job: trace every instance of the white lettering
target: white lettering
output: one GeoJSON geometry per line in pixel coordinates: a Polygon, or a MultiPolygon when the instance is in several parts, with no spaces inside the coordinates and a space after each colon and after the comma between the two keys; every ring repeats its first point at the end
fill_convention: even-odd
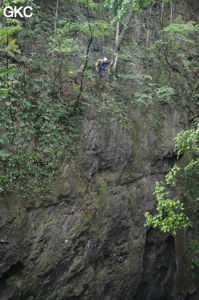
{"type": "Polygon", "coordinates": [[[5,17],[13,17],[13,10],[11,6],[6,6],[8,7],[5,7],[3,12],[5,17]],[[8,15],[7,13],[8,10],[8,15]]]}
{"type": "Polygon", "coordinates": [[[18,8],[16,6],[12,7],[13,6],[8,6],[4,8],[3,13],[5,17],[10,18],[14,18],[12,17],[16,18],[19,17],[23,18],[24,17],[28,17],[26,18],[32,17],[33,13],[33,8],[29,6],[25,7],[22,6],[18,8]]]}
{"type": "Polygon", "coordinates": [[[23,13],[22,15],[20,11],[22,10],[20,9],[23,9],[22,5],[21,7],[17,8],[18,7],[14,7],[14,17],[16,18],[18,16],[23,17],[23,13]]]}
{"type": "Polygon", "coordinates": [[[28,18],[31,17],[32,17],[33,13],[31,11],[30,14],[27,14],[26,11],[28,10],[33,11],[33,8],[29,6],[28,6],[24,8],[24,16],[28,18]]]}

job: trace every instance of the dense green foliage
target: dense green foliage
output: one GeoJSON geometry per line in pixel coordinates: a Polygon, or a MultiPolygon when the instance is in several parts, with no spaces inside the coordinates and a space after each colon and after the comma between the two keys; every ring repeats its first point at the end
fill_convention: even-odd
{"type": "Polygon", "coordinates": [[[136,11],[140,11],[143,7],[145,5],[154,1],[155,0],[105,0],[105,5],[108,9],[109,7],[113,13],[115,17],[114,21],[116,20],[120,20],[128,14],[130,10],[131,12],[132,10],[136,11]]]}
{"type": "Polygon", "coordinates": [[[11,84],[8,95],[2,96],[1,132],[3,132],[1,143],[6,146],[0,153],[2,163],[4,167],[4,174],[1,175],[1,192],[9,192],[16,188],[16,183],[20,178],[20,189],[26,187],[24,191],[27,197],[29,191],[33,192],[34,188],[39,192],[44,188],[50,185],[52,177],[60,164],[60,161],[68,157],[75,147],[75,139],[79,139],[78,126],[78,121],[75,117],[68,119],[67,116],[71,111],[70,104],[61,101],[60,97],[53,97],[50,95],[51,91],[51,84],[47,80],[46,76],[38,78],[32,78],[33,70],[31,74],[26,74],[26,78],[24,81],[24,72],[18,70],[18,74],[12,75],[11,84]],[[39,188],[37,185],[37,176],[40,177],[39,188]],[[41,86],[44,91],[40,95],[41,86]],[[29,179],[30,188],[27,189],[29,179]]]}
{"type": "MultiPolygon", "coordinates": [[[[178,196],[185,197],[185,203],[188,214],[194,222],[196,215],[199,216],[198,202],[199,204],[199,189],[198,185],[199,179],[199,160],[198,156],[199,144],[199,123],[195,129],[187,130],[180,132],[175,139],[176,145],[177,154],[180,155],[188,151],[191,152],[191,156],[180,167],[175,165],[165,177],[167,185],[174,186],[177,191],[178,189],[178,181],[180,181],[180,186],[184,185],[183,193],[177,192],[178,196]]],[[[169,192],[165,192],[165,188],[160,182],[156,182],[154,193],[157,201],[157,212],[155,215],[151,215],[148,211],[145,215],[146,219],[146,225],[149,225],[155,228],[158,227],[161,231],[170,233],[176,235],[179,229],[186,227],[191,225],[191,224],[188,218],[184,213],[184,205],[181,201],[174,198],[169,198],[169,192]]]]}
{"type": "Polygon", "coordinates": [[[169,198],[168,196],[168,192],[163,191],[166,189],[159,183],[161,182],[156,182],[154,193],[155,196],[157,201],[157,213],[153,217],[149,212],[145,213],[146,223],[146,225],[149,225],[155,228],[160,228],[161,231],[175,235],[179,229],[184,228],[191,225],[189,221],[187,216],[183,213],[184,207],[182,203],[178,200],[175,198],[169,198]]]}
{"type": "MultiPolygon", "coordinates": [[[[8,19],[7,23],[0,28],[1,37],[1,47],[6,50],[2,52],[2,66],[5,65],[10,69],[2,68],[0,72],[1,80],[1,121],[0,130],[2,134],[1,141],[0,157],[1,163],[0,188],[0,192],[4,197],[9,193],[13,191],[18,192],[21,198],[30,199],[41,199],[53,190],[53,185],[55,174],[59,169],[63,160],[68,159],[71,154],[77,152],[78,147],[75,141],[80,140],[79,129],[81,118],[72,115],[73,107],[70,95],[67,100],[61,86],[59,74],[62,68],[69,67],[63,71],[66,73],[73,67],[68,65],[69,58],[73,55],[77,54],[72,39],[64,40],[65,29],[62,24],[55,38],[51,40],[43,56],[36,53],[31,56],[21,55],[15,56],[21,52],[17,52],[16,40],[14,37],[17,33],[19,46],[27,45],[26,41],[30,42],[35,40],[39,27],[33,27],[32,20],[25,21],[27,26],[24,30],[24,22],[8,19]],[[65,65],[61,62],[66,59],[65,65]],[[51,64],[47,63],[51,60],[51,64]]],[[[76,88],[70,87],[69,95],[76,88]]]]}
{"type": "MultiPolygon", "coordinates": [[[[195,35],[198,31],[198,26],[193,22],[186,22],[179,18],[156,34],[159,38],[152,39],[141,46],[135,43],[134,39],[125,38],[133,14],[138,13],[145,7],[147,16],[152,0],[105,1],[79,0],[63,2],[57,8],[55,2],[47,5],[45,1],[20,0],[4,1],[4,5],[26,4],[32,6],[36,11],[34,18],[24,19],[4,19],[0,26],[0,64],[1,121],[0,130],[2,134],[0,146],[0,158],[1,170],[0,175],[1,193],[5,198],[9,192],[18,190],[20,195],[27,198],[37,197],[53,190],[53,183],[64,159],[75,160],[78,153],[81,134],[81,121],[88,108],[94,110],[95,117],[102,126],[109,126],[108,123],[117,121],[124,129],[129,129],[129,116],[135,107],[148,107],[152,110],[154,106],[161,108],[165,106],[169,109],[183,105],[183,99],[179,99],[178,82],[189,94],[190,106],[194,106],[198,98],[197,83],[193,75],[198,66],[197,61],[197,49],[195,45],[195,35]],[[118,68],[113,75],[110,71],[101,82],[96,81],[94,63],[96,59],[105,55],[110,58],[115,56],[115,50],[118,56],[118,68]],[[137,59],[142,59],[146,64],[146,69],[139,73],[134,68],[137,59]],[[117,39],[116,25],[119,21],[119,44],[115,43],[117,39]],[[173,72],[174,68],[180,73],[179,77],[173,72]],[[78,102],[78,110],[74,113],[74,107],[78,102]],[[186,81],[192,87],[187,90],[186,81]],[[187,51],[187,45],[192,46],[191,50],[187,51]],[[88,51],[90,40],[91,44],[88,51]]],[[[163,126],[161,117],[151,123],[150,127],[158,134],[163,126]]],[[[143,37],[149,32],[143,29],[143,37]]],[[[186,175],[191,170],[187,166],[186,175]]],[[[193,167],[197,164],[192,162],[193,167]]]]}

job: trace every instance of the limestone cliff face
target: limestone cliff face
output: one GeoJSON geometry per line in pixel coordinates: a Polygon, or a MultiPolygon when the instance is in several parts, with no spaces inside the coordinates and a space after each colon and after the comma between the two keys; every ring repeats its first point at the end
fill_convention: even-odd
{"type": "MultiPolygon", "coordinates": [[[[176,277],[178,273],[178,258],[176,254],[176,245],[172,236],[144,227],[144,213],[155,208],[153,193],[154,182],[162,179],[176,159],[173,139],[179,131],[189,126],[190,113],[188,109],[177,107],[170,110],[164,107],[158,108],[154,106],[148,108],[134,108],[129,113],[130,127],[124,130],[119,123],[114,121],[103,127],[91,113],[86,115],[83,123],[81,163],[81,167],[77,167],[75,163],[63,162],[61,173],[53,199],[42,206],[32,206],[24,210],[14,199],[11,204],[0,203],[0,300],[7,300],[144,300],[188,300],[195,300],[199,298],[197,287],[176,284],[176,277]],[[159,116],[163,116],[161,129],[154,128],[154,121],[159,116]]],[[[188,14],[198,7],[196,1],[190,1],[190,12],[184,11],[188,14]]],[[[144,69],[144,64],[137,60],[136,69],[144,69]]],[[[176,1],[176,10],[185,6],[176,1]]],[[[136,16],[132,22],[137,22],[136,16]]],[[[182,94],[185,99],[187,94],[182,94]]]]}
{"type": "MultiPolygon", "coordinates": [[[[169,122],[165,123],[165,129],[169,129],[172,123],[172,131],[168,136],[167,151],[163,153],[157,146],[155,139],[147,126],[147,121],[142,120],[142,126],[137,130],[136,135],[141,137],[142,142],[137,150],[134,135],[120,129],[118,124],[112,124],[109,129],[99,129],[94,120],[85,120],[85,157],[84,176],[69,176],[70,190],[62,190],[53,203],[46,206],[29,208],[26,212],[20,211],[17,205],[10,210],[5,207],[1,209],[1,278],[0,299],[7,299],[111,299],[178,299],[173,293],[174,277],[176,270],[175,244],[173,238],[144,227],[144,212],[154,206],[152,191],[154,182],[162,177],[168,169],[173,160],[173,138],[179,130],[178,117],[183,113],[175,112],[175,119],[168,116],[169,122]],[[6,283],[9,278],[13,278],[12,286],[6,283]],[[83,204],[79,204],[79,198],[83,199],[83,204]]],[[[138,123],[141,118],[136,114],[138,123]]],[[[181,299],[189,299],[181,295],[181,299]]]]}

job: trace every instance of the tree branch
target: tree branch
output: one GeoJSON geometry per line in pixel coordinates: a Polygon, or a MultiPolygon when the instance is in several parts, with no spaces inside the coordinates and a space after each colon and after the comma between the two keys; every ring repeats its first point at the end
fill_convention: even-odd
{"type": "Polygon", "coordinates": [[[84,82],[85,72],[87,68],[89,57],[90,48],[93,40],[93,34],[90,22],[89,4],[89,2],[88,0],[86,1],[87,9],[87,15],[88,25],[90,33],[90,38],[88,42],[86,53],[86,57],[84,66],[82,70],[81,77],[79,92],[78,97],[77,95],[77,100],[75,104],[74,110],[75,114],[79,105],[80,100],[83,90],[84,86],[84,82]]]}

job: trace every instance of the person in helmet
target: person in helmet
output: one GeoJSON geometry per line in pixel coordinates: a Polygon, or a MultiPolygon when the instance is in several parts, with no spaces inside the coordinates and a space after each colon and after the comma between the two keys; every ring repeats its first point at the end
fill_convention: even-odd
{"type": "Polygon", "coordinates": [[[105,71],[105,67],[112,62],[112,60],[108,60],[106,57],[102,59],[98,59],[96,62],[96,71],[97,73],[100,77],[101,80],[103,77],[103,72],[105,71]]]}

